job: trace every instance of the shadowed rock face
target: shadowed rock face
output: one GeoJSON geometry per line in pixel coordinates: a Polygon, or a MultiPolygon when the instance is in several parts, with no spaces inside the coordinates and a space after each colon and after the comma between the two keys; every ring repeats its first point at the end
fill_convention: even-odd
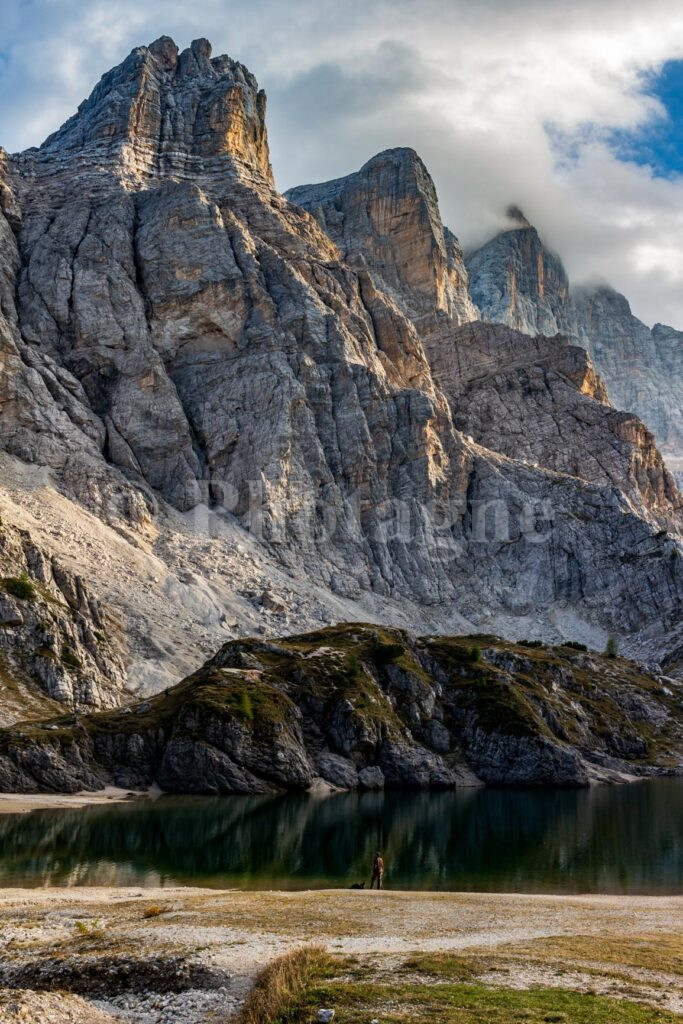
{"type": "Polygon", "coordinates": [[[58,713],[61,704],[72,710],[89,710],[116,707],[126,695],[124,670],[118,625],[107,610],[101,606],[82,579],[72,573],[54,557],[50,558],[34,543],[27,531],[0,524],[0,716],[5,726],[16,720],[58,713]]]}
{"type": "Polygon", "coordinates": [[[545,648],[537,644],[508,644],[494,637],[416,638],[404,632],[354,624],[276,642],[247,640],[227,644],[198,672],[170,690],[124,710],[73,720],[63,719],[0,732],[0,791],[70,791],[100,788],[108,782],[139,789],[155,783],[171,793],[261,793],[281,789],[307,789],[321,780],[337,788],[446,787],[465,784],[586,786],[591,781],[621,781],[625,774],[662,774],[681,761],[683,738],[680,695],[625,659],[609,659],[567,647],[545,648]]]}
{"type": "Polygon", "coordinates": [[[511,218],[511,227],[468,256],[466,261],[470,282],[470,293],[484,320],[504,324],[524,333],[549,335],[571,332],[572,322],[568,280],[560,258],[545,248],[536,230],[515,207],[507,211],[511,218]]]}
{"type": "Polygon", "coordinates": [[[449,399],[455,426],[487,448],[592,482],[608,484],[621,490],[638,506],[644,505],[676,526],[683,501],[647,427],[633,414],[614,409],[586,351],[561,336],[526,335],[500,325],[477,322],[431,336],[426,344],[435,379],[449,399]]]}
{"type": "Polygon", "coordinates": [[[479,307],[483,320],[504,324],[529,335],[562,333],[586,348],[607,385],[611,401],[618,407],[638,415],[652,432],[674,471],[680,474],[683,466],[683,333],[659,324],[651,330],[634,316],[625,297],[606,285],[570,288],[560,258],[545,248],[535,228],[518,212],[512,219],[513,227],[495,237],[467,258],[471,295],[479,307]]]}
{"type": "Polygon", "coordinates": [[[585,346],[607,380],[612,399],[618,407],[631,410],[639,415],[653,432],[666,458],[670,458],[672,466],[683,480],[683,333],[658,323],[651,329],[632,315],[627,299],[609,287],[575,289],[572,295],[576,318],[576,335],[580,343],[585,346]]]}
{"type": "MultiPolygon", "coordinates": [[[[473,316],[458,247],[441,223],[432,182],[415,153],[402,150],[382,154],[350,179],[297,192],[297,205],[276,193],[268,165],[263,96],[250,73],[227,57],[212,58],[203,40],[181,53],[164,38],[133,53],[102,80],[74,117],[39,149],[0,160],[0,410],[0,446],[11,455],[51,469],[67,492],[103,517],[145,522],[164,501],[182,511],[209,504],[257,535],[280,565],[348,598],[386,598],[407,598],[434,610],[435,627],[446,628],[457,614],[518,635],[530,616],[557,637],[563,616],[619,632],[672,630],[681,619],[683,560],[670,557],[674,541],[662,532],[661,515],[674,516],[678,499],[656,481],[657,457],[637,427],[603,475],[558,475],[551,455],[552,428],[530,447],[541,466],[520,462],[516,445],[500,440],[503,455],[465,438],[453,423],[454,399],[435,381],[436,343],[454,344],[448,333],[473,316]],[[504,531],[487,527],[486,508],[505,509],[504,531]],[[647,480],[628,476],[641,459],[647,480]]],[[[561,385],[545,397],[588,410],[578,397],[592,371],[564,366],[561,385]]],[[[546,412],[525,395],[515,428],[526,432],[546,412]]],[[[598,451],[616,431],[591,405],[598,451]]],[[[603,403],[594,381],[592,402],[603,403]]],[[[582,445],[593,434],[581,425],[582,445]]]]}

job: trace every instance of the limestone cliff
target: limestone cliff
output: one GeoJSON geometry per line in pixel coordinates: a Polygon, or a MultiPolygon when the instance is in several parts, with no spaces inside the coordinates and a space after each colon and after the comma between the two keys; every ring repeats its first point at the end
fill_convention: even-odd
{"type": "Polygon", "coordinates": [[[355,268],[369,270],[376,282],[411,318],[422,331],[428,331],[440,314],[460,324],[478,318],[478,312],[469,295],[467,274],[460,245],[456,237],[442,224],[435,187],[423,162],[412,149],[400,148],[383,152],[372,158],[356,173],[325,183],[295,187],[286,193],[287,198],[310,212],[339,247],[345,260],[355,268]]]}
{"type": "Polygon", "coordinates": [[[588,350],[608,382],[610,393],[615,404],[638,414],[652,430],[665,456],[680,476],[683,471],[683,333],[657,323],[652,330],[633,315],[626,298],[607,286],[575,288],[572,295],[576,324],[576,337],[588,350]]]}
{"type": "Polygon", "coordinates": [[[33,541],[27,532],[4,522],[0,526],[0,717],[5,727],[16,720],[58,713],[61,705],[73,711],[116,707],[126,695],[122,639],[118,622],[93,596],[82,579],[72,573],[55,557],[48,557],[33,541]]]}
{"type": "MultiPolygon", "coordinates": [[[[354,177],[299,193],[296,204],[275,192],[268,162],[264,98],[251,74],[228,57],[214,57],[201,39],[181,53],[165,38],[134,52],[101,80],[77,113],[39,149],[2,159],[0,447],[23,463],[47,468],[63,492],[130,537],[136,529],[147,544],[188,511],[207,525],[193,562],[200,572],[229,579],[245,548],[231,541],[210,547],[211,534],[251,537],[277,580],[287,575],[312,594],[311,605],[338,608],[342,598],[386,621],[404,607],[426,617],[431,631],[485,624],[516,637],[529,629],[554,638],[584,630],[600,644],[607,629],[629,637],[651,629],[654,646],[682,620],[683,572],[674,525],[667,535],[660,515],[676,516],[678,496],[669,492],[646,434],[629,424],[607,469],[580,477],[565,460],[574,440],[606,450],[618,433],[593,383],[590,406],[571,396],[592,379],[589,367],[568,369],[543,401],[573,402],[595,422],[562,439],[562,455],[552,456],[552,428],[533,445],[536,465],[503,436],[496,451],[465,437],[453,422],[454,399],[435,378],[434,344],[474,316],[458,245],[442,226],[432,182],[416,154],[402,150],[379,155],[354,177]]],[[[186,599],[208,621],[218,621],[215,596],[193,590],[186,599]]],[[[546,414],[525,399],[515,431],[546,414]]],[[[149,633],[165,611],[162,591],[146,611],[149,633]]],[[[543,264],[543,296],[550,294],[551,266],[543,264]]],[[[138,576],[142,588],[155,586],[152,572],[138,576]]]]}
{"type": "Polygon", "coordinates": [[[519,212],[513,210],[510,229],[499,234],[467,257],[471,296],[479,307],[483,320],[505,324],[529,335],[562,333],[587,349],[607,386],[610,398],[616,407],[636,414],[652,432],[674,472],[680,475],[683,464],[683,333],[658,324],[651,330],[634,316],[625,297],[606,285],[571,287],[559,257],[547,250],[537,232],[519,212]]]}
{"type": "Polygon", "coordinates": [[[568,280],[560,258],[545,247],[536,230],[515,206],[508,209],[510,226],[476,251],[468,255],[466,261],[470,282],[470,293],[481,314],[482,320],[502,323],[524,333],[550,335],[570,332],[572,324],[568,280]]]}
{"type": "Polygon", "coordinates": [[[450,401],[455,426],[487,448],[585,480],[614,486],[629,496],[636,508],[643,505],[678,530],[683,501],[650,431],[633,413],[619,411],[610,404],[603,380],[597,375],[585,349],[572,345],[563,336],[526,335],[501,325],[477,322],[432,336],[426,345],[435,379],[450,401]]]}

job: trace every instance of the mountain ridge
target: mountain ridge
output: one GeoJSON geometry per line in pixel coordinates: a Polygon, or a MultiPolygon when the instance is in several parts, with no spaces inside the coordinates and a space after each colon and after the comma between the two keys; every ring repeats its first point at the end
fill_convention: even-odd
{"type": "Polygon", "coordinates": [[[675,649],[681,617],[680,499],[644,426],[608,412],[592,369],[560,341],[545,340],[528,365],[545,389],[542,403],[529,382],[519,385],[508,331],[494,327],[488,343],[478,333],[459,245],[441,221],[434,184],[416,153],[398,149],[371,159],[334,197],[316,194],[326,222],[274,191],[268,158],[264,94],[248,71],[199,40],[182,53],[164,36],[107,73],[76,114],[39,149],[0,159],[0,448],[7,487],[18,514],[47,522],[57,548],[85,522],[102,551],[79,553],[121,617],[136,684],[157,688],[187,672],[195,635],[204,655],[237,631],[297,631],[335,617],[424,622],[425,631],[491,628],[515,637],[532,629],[548,639],[587,638],[599,646],[612,631],[636,646],[647,632],[655,661],[675,649]],[[448,394],[436,371],[439,351],[474,362],[488,344],[514,398],[516,417],[493,419],[500,438],[517,421],[543,439],[544,416],[568,431],[557,451],[594,445],[604,465],[581,470],[543,454],[540,440],[524,451],[479,430],[466,411],[480,396],[448,394]],[[119,573],[110,582],[97,556],[119,573]]]}

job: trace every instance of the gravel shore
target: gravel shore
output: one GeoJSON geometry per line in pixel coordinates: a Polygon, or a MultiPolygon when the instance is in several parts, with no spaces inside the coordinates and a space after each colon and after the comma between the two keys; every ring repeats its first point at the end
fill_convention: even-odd
{"type": "MultiPolygon", "coordinates": [[[[583,897],[487,894],[323,891],[307,892],[251,892],[178,888],[151,889],[75,888],[42,890],[4,890],[0,892],[0,928],[5,950],[0,956],[0,1022],[29,1021],[33,1024],[109,1024],[117,1020],[142,1024],[200,1024],[217,1019],[226,1020],[238,1008],[258,970],[280,953],[305,943],[320,943],[336,954],[358,956],[363,962],[383,964],[415,951],[429,952],[470,951],[511,956],[517,946],[526,950],[515,971],[515,984],[538,984],[548,969],[536,949],[541,939],[581,936],[583,942],[643,942],[643,936],[677,939],[683,948],[683,898],[591,896],[583,897]]],[[[644,965],[642,998],[647,999],[648,983],[667,992],[667,1008],[683,1012],[681,979],[649,978],[644,965]]],[[[583,984],[575,968],[568,981],[583,984]]],[[[596,985],[593,969],[590,984],[596,985]]]]}

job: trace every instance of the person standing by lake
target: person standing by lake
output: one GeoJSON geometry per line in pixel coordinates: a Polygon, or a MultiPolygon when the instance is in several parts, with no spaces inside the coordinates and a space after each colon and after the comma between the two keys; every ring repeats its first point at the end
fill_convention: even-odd
{"type": "Polygon", "coordinates": [[[377,851],[374,858],[372,874],[371,889],[373,889],[376,881],[378,891],[383,889],[384,863],[381,852],[377,851]]]}

